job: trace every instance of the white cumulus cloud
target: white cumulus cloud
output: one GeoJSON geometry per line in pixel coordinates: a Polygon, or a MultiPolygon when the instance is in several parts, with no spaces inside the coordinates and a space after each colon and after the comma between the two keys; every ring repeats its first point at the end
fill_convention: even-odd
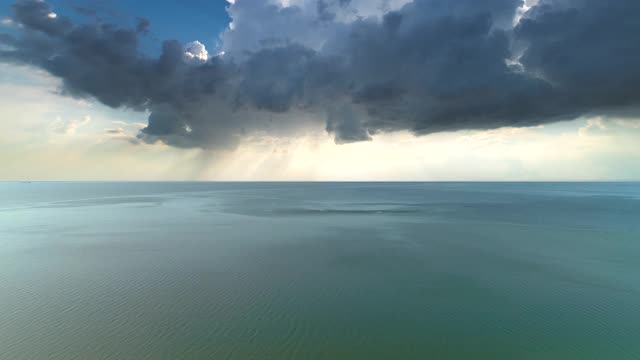
{"type": "Polygon", "coordinates": [[[189,62],[196,61],[202,62],[207,61],[209,57],[209,53],[206,49],[205,45],[198,41],[195,41],[185,44],[184,49],[184,56],[185,60],[189,62]]]}

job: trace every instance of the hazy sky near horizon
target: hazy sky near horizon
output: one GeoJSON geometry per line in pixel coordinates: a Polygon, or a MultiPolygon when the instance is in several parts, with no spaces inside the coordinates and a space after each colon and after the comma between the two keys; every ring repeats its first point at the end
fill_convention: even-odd
{"type": "Polygon", "coordinates": [[[640,5],[631,0],[621,0],[610,6],[595,0],[493,0],[482,2],[467,0],[260,0],[163,2],[78,0],[45,1],[35,0],[1,1],[0,15],[0,180],[580,180],[640,180],[640,22],[635,15],[640,5]]]}

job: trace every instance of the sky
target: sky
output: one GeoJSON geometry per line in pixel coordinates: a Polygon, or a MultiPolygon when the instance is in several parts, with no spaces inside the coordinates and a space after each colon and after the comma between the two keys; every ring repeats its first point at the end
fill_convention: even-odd
{"type": "Polygon", "coordinates": [[[0,180],[27,180],[414,181],[625,181],[640,180],[640,20],[637,0],[484,0],[187,0],[183,1],[67,0],[0,0],[0,180]]]}

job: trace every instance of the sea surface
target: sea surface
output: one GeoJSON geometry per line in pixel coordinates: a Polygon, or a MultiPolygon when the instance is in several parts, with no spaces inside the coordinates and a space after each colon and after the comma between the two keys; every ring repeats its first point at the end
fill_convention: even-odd
{"type": "Polygon", "coordinates": [[[512,360],[535,359],[640,359],[640,183],[105,183],[35,182],[31,183],[0,183],[0,359],[507,359],[512,360]]]}

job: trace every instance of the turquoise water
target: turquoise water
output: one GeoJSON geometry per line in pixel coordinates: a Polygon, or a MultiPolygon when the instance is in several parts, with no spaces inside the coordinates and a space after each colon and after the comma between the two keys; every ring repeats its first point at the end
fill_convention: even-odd
{"type": "Polygon", "coordinates": [[[190,358],[241,359],[640,359],[640,183],[0,183],[0,359],[167,359],[190,358]]]}

